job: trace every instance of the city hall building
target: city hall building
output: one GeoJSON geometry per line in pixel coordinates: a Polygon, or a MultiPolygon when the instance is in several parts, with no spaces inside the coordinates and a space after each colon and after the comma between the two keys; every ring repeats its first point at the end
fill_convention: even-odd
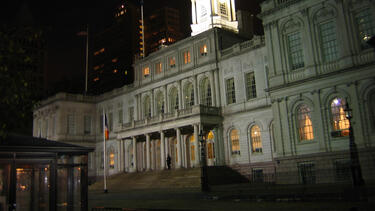
{"type": "Polygon", "coordinates": [[[347,103],[353,111],[352,126],[365,181],[373,180],[375,161],[375,51],[367,42],[375,33],[375,4],[370,0],[265,0],[260,6],[265,35],[246,40],[239,32],[234,0],[192,0],[192,36],[160,50],[134,63],[135,83],[97,96],[75,95],[60,93],[41,102],[34,112],[34,136],[63,142],[95,147],[95,151],[89,155],[89,169],[92,176],[102,175],[105,164],[110,175],[122,172],[158,171],[166,169],[166,159],[168,155],[172,158],[172,169],[200,167],[200,139],[204,138],[206,146],[206,158],[208,166],[227,166],[245,175],[277,175],[272,179],[278,183],[330,183],[350,180],[349,122],[345,113],[347,103]],[[107,115],[110,134],[106,146],[107,163],[103,163],[103,113],[107,115]]]}

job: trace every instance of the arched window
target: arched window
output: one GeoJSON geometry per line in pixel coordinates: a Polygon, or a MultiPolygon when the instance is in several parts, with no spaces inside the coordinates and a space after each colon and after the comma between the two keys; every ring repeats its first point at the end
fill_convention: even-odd
{"type": "Polygon", "coordinates": [[[194,105],[194,91],[192,83],[191,84],[190,82],[186,84],[184,88],[184,98],[185,108],[188,108],[194,105]]]}
{"type": "Polygon", "coordinates": [[[165,113],[164,112],[164,97],[162,93],[163,92],[158,92],[158,94],[156,96],[156,113],[157,115],[165,113]]]}
{"type": "Polygon", "coordinates": [[[310,109],[307,105],[303,104],[299,106],[297,110],[297,124],[298,129],[299,139],[301,141],[313,140],[314,139],[313,128],[311,118],[311,113],[310,109]]]}
{"type": "Polygon", "coordinates": [[[143,112],[144,110],[144,117],[147,118],[151,117],[151,103],[149,95],[148,97],[147,95],[144,99],[143,105],[144,109],[143,112]]]}
{"type": "Polygon", "coordinates": [[[175,87],[171,89],[169,97],[170,98],[169,102],[170,100],[170,111],[173,112],[177,110],[178,110],[179,106],[178,92],[177,87],[176,89],[175,87]]]}
{"type": "Polygon", "coordinates": [[[239,134],[237,129],[233,129],[230,133],[230,139],[232,147],[232,155],[237,154],[239,155],[240,153],[239,135],[239,134]]]}
{"type": "Polygon", "coordinates": [[[194,143],[195,139],[193,135],[191,135],[190,138],[190,151],[191,161],[195,161],[195,145],[194,143]]]}
{"type": "Polygon", "coordinates": [[[373,92],[370,96],[369,101],[370,115],[370,119],[372,123],[372,127],[375,128],[375,92],[373,92]]]}
{"type": "Polygon", "coordinates": [[[214,135],[212,131],[210,131],[207,135],[206,139],[207,147],[207,158],[209,159],[213,159],[215,157],[214,152],[214,135]]]}
{"type": "Polygon", "coordinates": [[[200,87],[200,104],[201,104],[208,106],[212,106],[211,92],[211,88],[209,79],[208,78],[204,78],[201,82],[200,87]]]}
{"type": "Polygon", "coordinates": [[[262,151],[262,145],[261,134],[259,126],[255,125],[251,128],[250,132],[251,142],[252,153],[261,153],[262,151]]]}
{"type": "Polygon", "coordinates": [[[344,109],[345,109],[346,102],[344,99],[335,97],[332,101],[330,105],[331,109],[331,115],[332,127],[334,134],[338,134],[335,136],[345,136],[349,135],[349,121],[346,117],[344,109]]]}

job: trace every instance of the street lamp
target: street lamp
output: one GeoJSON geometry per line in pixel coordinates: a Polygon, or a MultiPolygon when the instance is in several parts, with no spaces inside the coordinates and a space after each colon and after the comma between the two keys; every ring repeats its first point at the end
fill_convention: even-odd
{"type": "Polygon", "coordinates": [[[349,121],[349,137],[350,143],[349,141],[350,154],[350,158],[351,160],[350,165],[352,176],[352,181],[353,185],[355,188],[364,185],[364,181],[362,175],[361,168],[358,155],[357,147],[355,143],[354,135],[354,131],[353,131],[351,119],[353,118],[352,110],[349,106],[347,99],[346,101],[346,105],[344,110],[346,115],[346,117],[349,121]]]}
{"type": "Polygon", "coordinates": [[[208,180],[207,173],[206,154],[205,145],[206,147],[205,140],[202,130],[201,129],[199,136],[199,140],[201,144],[201,190],[204,192],[210,191],[209,190],[208,180]]]}

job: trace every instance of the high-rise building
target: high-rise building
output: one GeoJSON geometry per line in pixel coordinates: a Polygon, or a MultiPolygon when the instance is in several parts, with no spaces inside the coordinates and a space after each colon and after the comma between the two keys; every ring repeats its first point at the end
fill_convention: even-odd
{"type": "Polygon", "coordinates": [[[138,33],[133,32],[138,32],[141,26],[140,19],[140,11],[139,6],[134,4],[130,1],[121,1],[116,8],[114,13],[115,21],[110,27],[99,33],[94,35],[92,52],[91,56],[92,60],[92,66],[89,72],[89,87],[88,92],[92,94],[100,94],[133,82],[133,69],[132,64],[135,57],[138,56],[141,50],[141,38],[138,33]]]}
{"type": "Polygon", "coordinates": [[[178,10],[173,8],[167,7],[163,7],[151,12],[150,13],[145,20],[145,41],[146,55],[156,51],[163,47],[163,46],[167,46],[176,42],[183,38],[183,34],[180,27],[180,14],[178,10]]]}

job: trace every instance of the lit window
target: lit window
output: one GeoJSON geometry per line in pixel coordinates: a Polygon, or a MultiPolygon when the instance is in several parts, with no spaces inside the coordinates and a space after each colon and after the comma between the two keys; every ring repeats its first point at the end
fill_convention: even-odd
{"type": "Polygon", "coordinates": [[[299,68],[304,67],[304,58],[302,46],[301,37],[300,32],[294,32],[296,33],[289,34],[287,37],[289,52],[289,57],[291,69],[294,70],[299,68]]]}
{"type": "Polygon", "coordinates": [[[349,134],[349,121],[346,117],[345,111],[344,110],[346,103],[347,102],[343,99],[339,98],[332,99],[331,106],[332,123],[333,131],[339,136],[348,136],[349,134]]]}
{"type": "Polygon", "coordinates": [[[200,55],[202,56],[206,56],[208,51],[207,50],[207,45],[205,44],[201,46],[200,47],[200,55]]]}
{"type": "Polygon", "coordinates": [[[118,70],[116,69],[112,71],[114,72],[112,73],[118,73],[118,70]]]}
{"type": "Polygon", "coordinates": [[[194,142],[195,140],[193,135],[191,136],[190,137],[190,151],[191,161],[195,161],[195,147],[194,142]]]}
{"type": "Polygon", "coordinates": [[[246,92],[247,100],[252,99],[257,97],[256,88],[255,77],[254,72],[250,72],[252,73],[248,73],[245,75],[246,85],[246,92]]]}
{"type": "Polygon", "coordinates": [[[96,67],[95,65],[93,69],[95,70],[95,71],[101,68],[100,67],[98,64],[96,67]]]}
{"type": "Polygon", "coordinates": [[[191,60],[190,51],[186,51],[183,53],[184,57],[184,64],[187,64],[191,62],[191,60]]]}
{"type": "Polygon", "coordinates": [[[238,154],[239,156],[240,152],[239,137],[238,130],[234,129],[233,129],[230,134],[230,139],[232,147],[232,155],[238,154]]]}
{"type": "Polygon", "coordinates": [[[118,58],[115,58],[111,60],[113,61],[111,62],[116,63],[118,60],[118,58]]]}
{"type": "Polygon", "coordinates": [[[143,70],[143,73],[144,77],[148,77],[150,74],[150,68],[149,67],[145,67],[143,70]]]}
{"type": "Polygon", "coordinates": [[[262,145],[261,134],[259,126],[256,125],[251,128],[250,137],[251,135],[251,142],[252,152],[255,153],[261,153],[262,151],[262,145]]]}
{"type": "Polygon", "coordinates": [[[162,64],[163,63],[159,62],[155,64],[155,73],[158,74],[162,73],[162,64]]]}
{"type": "Polygon", "coordinates": [[[109,166],[112,170],[114,168],[115,164],[115,155],[113,151],[111,151],[109,157],[109,166]]]}
{"type": "Polygon", "coordinates": [[[311,119],[311,113],[310,109],[307,105],[303,104],[301,105],[300,105],[297,111],[298,125],[299,140],[302,141],[312,140],[314,139],[312,122],[311,119]]]}
{"type": "Polygon", "coordinates": [[[323,58],[325,62],[330,62],[336,60],[338,56],[337,46],[336,31],[336,27],[333,21],[332,21],[319,25],[321,40],[322,44],[322,48],[323,58]]]}
{"type": "Polygon", "coordinates": [[[355,18],[357,25],[358,32],[362,48],[368,48],[370,47],[367,43],[366,41],[375,35],[375,24],[374,20],[372,16],[371,9],[369,8],[366,9],[361,11],[355,15],[355,18]]]}
{"type": "Polygon", "coordinates": [[[235,86],[234,82],[234,78],[231,78],[226,80],[226,90],[227,104],[229,104],[236,103],[235,86]]]}
{"type": "Polygon", "coordinates": [[[170,57],[169,60],[169,66],[172,68],[176,66],[176,64],[175,57],[170,57]]]}

